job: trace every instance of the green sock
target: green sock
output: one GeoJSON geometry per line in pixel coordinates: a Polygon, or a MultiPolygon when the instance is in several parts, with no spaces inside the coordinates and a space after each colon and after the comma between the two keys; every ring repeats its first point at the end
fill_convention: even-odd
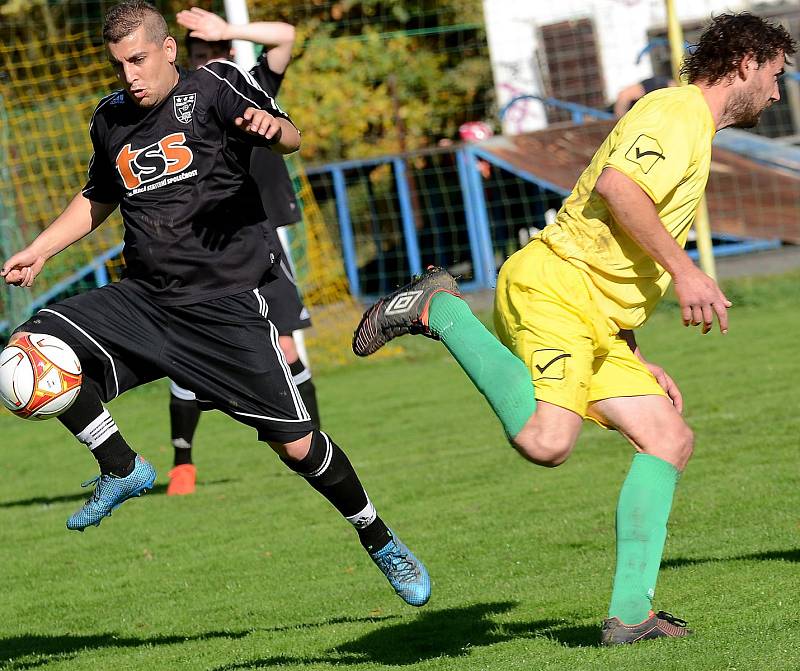
{"type": "Polygon", "coordinates": [[[667,523],[671,509],[674,492],[680,473],[673,465],[655,456],[639,453],[634,456],[629,473],[621,489],[616,514],[616,568],[608,617],[616,617],[626,624],[637,624],[647,619],[652,603],[667,531],[667,523]]]}
{"type": "Polygon", "coordinates": [[[429,310],[429,326],[436,333],[479,391],[484,395],[501,422],[507,436],[512,439],[519,433],[535,410],[536,404],[530,373],[525,364],[493,336],[474,315],[464,300],[442,291],[433,297],[429,310]]]}

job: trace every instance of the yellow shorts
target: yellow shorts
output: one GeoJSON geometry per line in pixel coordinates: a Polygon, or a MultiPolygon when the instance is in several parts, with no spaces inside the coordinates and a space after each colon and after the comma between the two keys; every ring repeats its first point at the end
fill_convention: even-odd
{"type": "Polygon", "coordinates": [[[632,352],[626,342],[618,335],[616,326],[599,311],[593,299],[594,288],[587,273],[559,257],[541,240],[534,240],[507,260],[500,270],[495,297],[494,322],[497,333],[502,342],[526,363],[531,373],[536,398],[570,410],[585,417],[589,403],[608,398],[647,395],[666,395],[655,378],[632,352]]]}

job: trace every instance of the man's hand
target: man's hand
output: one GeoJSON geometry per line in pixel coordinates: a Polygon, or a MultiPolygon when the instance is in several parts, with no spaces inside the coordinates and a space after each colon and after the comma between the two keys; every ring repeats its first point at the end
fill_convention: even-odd
{"type": "Polygon", "coordinates": [[[31,287],[36,277],[41,270],[47,258],[30,250],[30,247],[15,254],[6,261],[0,271],[0,276],[2,276],[7,284],[25,287],[31,287]]]}
{"type": "Polygon", "coordinates": [[[197,7],[193,7],[189,10],[184,10],[177,13],[176,18],[179,24],[190,31],[190,36],[206,41],[214,42],[229,39],[228,30],[229,26],[226,20],[215,14],[197,7]]]}
{"type": "Polygon", "coordinates": [[[710,332],[716,314],[720,330],[725,335],[728,330],[728,322],[727,309],[733,304],[727,299],[713,279],[692,265],[685,271],[673,277],[675,290],[681,309],[682,317],[684,326],[696,326],[702,324],[702,334],[710,332]]]}
{"type": "Polygon", "coordinates": [[[642,360],[645,366],[654,376],[660,385],[672,402],[676,410],[682,415],[683,403],[682,395],[677,385],[674,381],[665,371],[662,367],[642,360]]]}
{"type": "Polygon", "coordinates": [[[242,117],[236,117],[235,122],[236,126],[249,134],[262,136],[267,139],[279,142],[282,134],[279,119],[273,116],[264,110],[248,107],[244,112],[242,117]]]}

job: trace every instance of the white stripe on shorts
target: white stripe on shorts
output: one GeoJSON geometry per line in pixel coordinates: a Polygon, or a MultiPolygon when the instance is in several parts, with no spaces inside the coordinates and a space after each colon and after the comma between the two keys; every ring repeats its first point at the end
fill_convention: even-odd
{"type": "Polygon", "coordinates": [[[279,335],[277,329],[272,322],[268,321],[270,332],[270,339],[277,356],[293,399],[298,416],[305,419],[310,420],[310,415],[306,408],[295,383],[288,364],[286,361],[285,356],[279,344],[279,335]]]}
{"type": "MultiPolygon", "coordinates": [[[[278,361],[284,374],[285,379],[293,400],[298,420],[276,420],[279,421],[306,421],[311,419],[309,414],[298,391],[284,354],[279,344],[279,335],[277,330],[273,323],[268,319],[268,314],[269,308],[266,300],[256,288],[253,292],[258,302],[259,308],[259,314],[266,319],[270,332],[270,342],[273,347],[278,361]]],[[[259,417],[254,415],[247,415],[244,413],[236,413],[244,416],[259,417]]]]}
{"type": "Polygon", "coordinates": [[[115,364],[113,359],[109,353],[88,333],[82,328],[65,316],[54,310],[48,308],[44,308],[39,312],[47,312],[55,315],[62,319],[68,323],[81,333],[95,345],[110,361],[115,384],[116,388],[116,392],[112,398],[116,398],[119,394],[119,384],[115,364]]]}

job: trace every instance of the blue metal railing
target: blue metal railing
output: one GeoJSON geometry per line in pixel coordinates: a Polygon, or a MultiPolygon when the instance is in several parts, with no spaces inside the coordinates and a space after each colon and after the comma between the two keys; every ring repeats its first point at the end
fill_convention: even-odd
{"type": "MultiPolygon", "coordinates": [[[[123,247],[122,242],[98,256],[93,258],[91,262],[54,285],[33,300],[28,308],[30,314],[51,303],[59,296],[70,291],[72,285],[83,280],[90,275],[94,275],[94,286],[99,287],[109,283],[109,276],[105,265],[107,261],[121,255],[123,247]]],[[[13,326],[6,321],[0,321],[0,333],[7,333],[13,326]]]]}
{"type": "MultiPolygon", "coordinates": [[[[362,270],[358,266],[358,243],[354,226],[350,197],[348,193],[348,172],[357,171],[359,180],[364,178],[366,168],[390,166],[393,174],[393,187],[397,202],[403,251],[409,272],[418,273],[422,268],[422,254],[416,220],[420,213],[415,211],[409,180],[408,162],[416,157],[447,153],[440,150],[429,150],[406,155],[390,155],[361,160],[351,160],[306,168],[307,176],[329,177],[332,185],[333,197],[341,242],[344,267],[351,293],[358,298],[365,295],[362,270]]],[[[454,147],[458,184],[467,237],[469,261],[474,279],[461,283],[464,291],[493,287],[496,279],[495,253],[492,242],[492,228],[486,196],[486,188],[478,167],[478,159],[488,161],[496,167],[561,198],[569,191],[506,161],[487,150],[486,145],[467,144],[454,147]]],[[[70,286],[92,275],[96,287],[109,282],[105,264],[108,260],[122,254],[122,243],[108,250],[34,299],[30,305],[31,313],[70,291],[70,286]]],[[[612,114],[581,105],[535,95],[521,95],[510,100],[500,111],[501,119],[511,106],[522,100],[533,99],[550,106],[569,111],[575,123],[583,123],[587,118],[612,119],[612,114]]],[[[716,235],[719,244],[714,249],[715,255],[722,256],[771,248],[781,245],[778,240],[756,240],[716,235]]],[[[12,325],[6,320],[0,322],[0,332],[9,330],[12,325]]],[[[374,199],[375,195],[370,189],[370,197],[374,199]]],[[[374,211],[374,202],[369,207],[374,211]]]]}
{"type": "Polygon", "coordinates": [[[614,119],[614,114],[605,111],[579,104],[560,100],[555,98],[541,96],[533,94],[524,94],[513,98],[500,109],[499,116],[500,120],[502,121],[510,108],[517,103],[524,100],[535,100],[543,104],[543,105],[570,112],[574,123],[583,124],[586,117],[603,120],[614,119]]]}

